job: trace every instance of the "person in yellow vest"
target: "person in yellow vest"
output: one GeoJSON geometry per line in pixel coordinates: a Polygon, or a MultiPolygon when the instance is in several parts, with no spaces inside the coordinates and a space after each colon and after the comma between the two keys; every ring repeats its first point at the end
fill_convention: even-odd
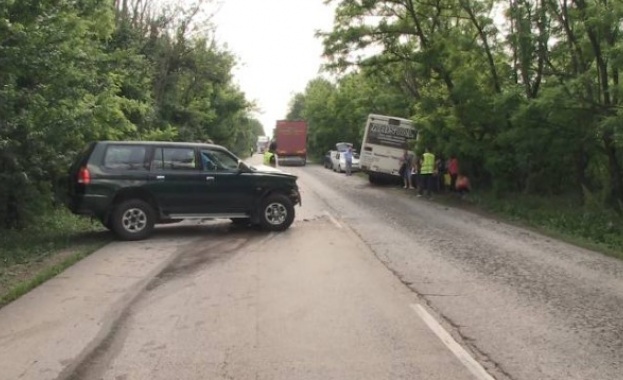
{"type": "Polygon", "coordinates": [[[433,175],[435,170],[435,155],[431,153],[429,148],[427,147],[422,157],[420,172],[420,178],[421,184],[418,196],[422,196],[425,190],[427,197],[430,197],[434,184],[434,179],[433,175]]]}
{"type": "Polygon", "coordinates": [[[275,142],[271,142],[268,150],[264,153],[263,160],[263,164],[269,166],[277,168],[277,157],[278,159],[276,152],[277,147],[275,142]]]}

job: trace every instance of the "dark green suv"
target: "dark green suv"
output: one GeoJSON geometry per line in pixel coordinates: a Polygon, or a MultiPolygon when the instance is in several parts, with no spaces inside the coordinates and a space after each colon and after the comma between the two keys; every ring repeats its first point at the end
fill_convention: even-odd
{"type": "Polygon", "coordinates": [[[95,217],[106,227],[125,240],[138,240],[146,238],[153,230],[155,224],[166,223],[182,219],[227,218],[238,224],[259,225],[265,229],[273,231],[283,231],[292,224],[295,214],[294,205],[302,202],[296,181],[297,177],[275,169],[260,170],[247,165],[223,147],[211,144],[193,143],[119,141],[102,141],[89,144],[72,165],[69,172],[69,207],[73,213],[95,217]]]}

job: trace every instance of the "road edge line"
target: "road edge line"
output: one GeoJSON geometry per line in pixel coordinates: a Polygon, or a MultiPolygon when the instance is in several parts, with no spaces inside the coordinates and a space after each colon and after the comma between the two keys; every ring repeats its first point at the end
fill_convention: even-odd
{"type": "Polygon", "coordinates": [[[424,322],[427,326],[457,358],[478,380],[495,380],[495,378],[488,373],[480,363],[479,363],[461,346],[456,341],[430,313],[420,304],[411,304],[409,305],[424,322]]]}

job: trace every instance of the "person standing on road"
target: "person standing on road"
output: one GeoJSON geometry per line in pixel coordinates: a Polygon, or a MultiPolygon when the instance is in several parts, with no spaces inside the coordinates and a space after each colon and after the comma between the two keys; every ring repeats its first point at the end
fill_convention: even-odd
{"type": "Polygon", "coordinates": [[[343,153],[344,155],[346,165],[345,172],[346,170],[346,175],[349,176],[352,174],[352,162],[353,156],[352,147],[349,146],[345,152],[343,153]]]}
{"type": "Polygon", "coordinates": [[[415,158],[413,153],[409,149],[405,149],[403,155],[401,159],[402,163],[401,166],[404,185],[403,188],[408,189],[406,188],[412,189],[414,188],[412,182],[412,175],[414,163],[415,158]]]}
{"type": "Polygon", "coordinates": [[[450,176],[450,189],[452,192],[456,191],[456,183],[459,171],[459,167],[458,160],[455,155],[452,155],[449,161],[448,166],[448,172],[450,176]]]}
{"type": "Polygon", "coordinates": [[[276,151],[277,147],[276,142],[271,142],[269,146],[269,150],[264,153],[263,162],[263,164],[269,166],[277,168],[277,156],[276,151]]]}
{"type": "Polygon", "coordinates": [[[427,197],[430,197],[433,187],[433,174],[435,170],[435,155],[431,153],[429,148],[427,147],[422,157],[422,161],[420,173],[421,182],[421,186],[419,191],[418,196],[422,196],[426,189],[427,197]]]}
{"type": "Polygon", "coordinates": [[[414,175],[412,178],[412,182],[415,188],[420,189],[421,189],[423,185],[422,186],[421,176],[420,178],[421,171],[422,159],[419,157],[414,157],[414,175]]]}

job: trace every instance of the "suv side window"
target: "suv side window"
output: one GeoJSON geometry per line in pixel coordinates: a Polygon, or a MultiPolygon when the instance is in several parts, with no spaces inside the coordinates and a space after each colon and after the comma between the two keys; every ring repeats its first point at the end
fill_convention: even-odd
{"type": "Polygon", "coordinates": [[[238,170],[238,162],[237,158],[229,154],[228,152],[216,149],[201,149],[200,154],[202,162],[203,168],[206,171],[215,171],[230,172],[238,170]]]}
{"type": "Polygon", "coordinates": [[[119,170],[143,170],[147,169],[146,159],[145,158],[147,150],[145,146],[131,145],[111,145],[106,148],[104,159],[104,167],[108,169],[119,170]]]}
{"type": "Polygon", "coordinates": [[[151,164],[152,170],[178,170],[183,171],[192,170],[196,170],[197,168],[194,148],[178,147],[162,147],[154,149],[154,155],[151,164]]]}

